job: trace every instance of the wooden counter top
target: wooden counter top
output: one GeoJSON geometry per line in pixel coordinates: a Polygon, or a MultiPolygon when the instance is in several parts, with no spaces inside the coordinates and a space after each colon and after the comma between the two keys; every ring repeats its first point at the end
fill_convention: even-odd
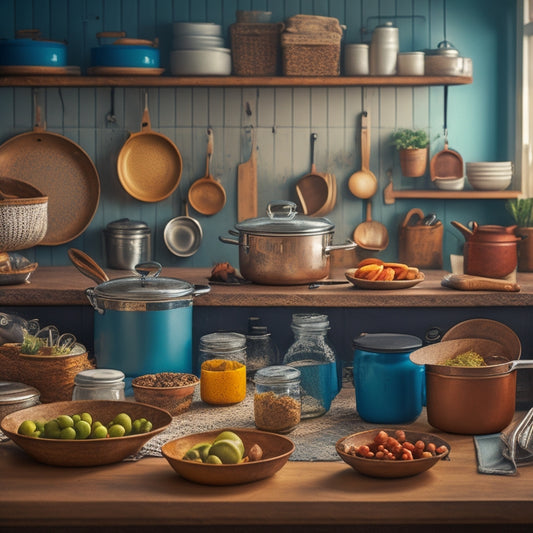
{"type": "MultiPolygon", "coordinates": [[[[451,461],[441,461],[430,470],[415,477],[399,479],[374,479],[358,474],[342,462],[290,462],[273,477],[252,484],[230,487],[214,487],[195,484],[180,478],[163,458],[144,458],[137,462],[124,462],[107,466],[83,468],[62,468],[38,464],[11,442],[0,443],[0,470],[2,474],[0,493],[0,527],[26,527],[39,532],[38,526],[45,526],[55,532],[83,525],[88,530],[117,531],[145,527],[151,531],[170,526],[180,526],[176,531],[187,531],[186,526],[205,526],[205,531],[236,531],[235,526],[254,526],[253,531],[300,531],[341,531],[350,524],[349,531],[367,530],[384,531],[377,526],[409,525],[404,531],[427,531],[428,524],[445,524],[456,531],[459,524],[484,524],[483,531],[515,531],[501,524],[533,525],[533,467],[519,467],[516,477],[478,474],[472,437],[439,433],[451,446],[451,461]]],[[[435,432],[422,417],[409,429],[435,432]]]]}
{"type": "MultiPolygon", "coordinates": [[[[349,285],[322,286],[311,291],[307,285],[297,286],[273,286],[250,284],[235,286],[213,285],[210,294],[198,296],[194,301],[194,306],[262,307],[291,306],[344,307],[348,308],[367,307],[451,307],[506,306],[517,307],[533,305],[533,273],[519,273],[517,280],[521,287],[521,292],[471,291],[462,291],[441,287],[440,282],[446,271],[428,270],[424,281],[412,288],[399,290],[361,290],[349,285]]],[[[73,266],[39,267],[26,285],[0,286],[0,306],[88,306],[89,302],[84,293],[85,288],[96,285],[73,266]]],[[[179,278],[193,283],[206,284],[211,269],[205,268],[167,268],[163,269],[162,276],[179,278]]],[[[110,278],[121,277],[129,274],[124,271],[106,270],[110,278]]],[[[332,273],[333,279],[345,279],[342,271],[332,273]]]]}

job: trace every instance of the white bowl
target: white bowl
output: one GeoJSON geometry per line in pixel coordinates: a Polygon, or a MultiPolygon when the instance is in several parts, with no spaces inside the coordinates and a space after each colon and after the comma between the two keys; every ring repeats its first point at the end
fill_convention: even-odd
{"type": "Polygon", "coordinates": [[[500,171],[484,170],[475,171],[473,170],[467,170],[467,176],[480,177],[509,177],[513,174],[511,170],[500,171]]]}
{"type": "Polygon", "coordinates": [[[473,189],[477,190],[496,191],[500,191],[504,190],[510,186],[513,177],[505,177],[501,178],[493,177],[489,178],[483,177],[478,177],[468,176],[468,181],[473,189]]]}
{"type": "Polygon", "coordinates": [[[171,71],[172,75],[191,76],[230,76],[232,68],[230,49],[222,48],[211,48],[213,49],[193,50],[173,50],[170,55],[171,71]]]}
{"type": "Polygon", "coordinates": [[[512,162],[510,161],[502,161],[500,162],[466,162],[466,167],[477,168],[484,168],[482,167],[491,168],[512,167],[512,162]]]}
{"type": "Polygon", "coordinates": [[[222,35],[222,30],[221,25],[216,24],[211,22],[173,22],[173,32],[174,36],[185,34],[190,35],[201,35],[218,36],[222,35]]]}
{"type": "Polygon", "coordinates": [[[199,35],[176,35],[173,39],[173,50],[184,49],[195,49],[218,48],[224,48],[224,40],[222,36],[199,35]]]}
{"type": "Polygon", "coordinates": [[[450,179],[448,178],[435,178],[433,181],[437,189],[443,190],[456,191],[462,190],[464,188],[465,178],[464,176],[462,177],[450,179]]]}

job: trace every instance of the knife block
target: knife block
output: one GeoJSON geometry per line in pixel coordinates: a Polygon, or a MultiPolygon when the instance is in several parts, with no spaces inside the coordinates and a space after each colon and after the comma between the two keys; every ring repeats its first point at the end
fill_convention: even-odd
{"type": "Polygon", "coordinates": [[[442,269],[443,263],[442,245],[443,235],[443,224],[439,221],[435,224],[430,226],[422,225],[407,225],[409,218],[409,213],[400,227],[399,236],[399,261],[413,267],[432,269],[442,269]]]}

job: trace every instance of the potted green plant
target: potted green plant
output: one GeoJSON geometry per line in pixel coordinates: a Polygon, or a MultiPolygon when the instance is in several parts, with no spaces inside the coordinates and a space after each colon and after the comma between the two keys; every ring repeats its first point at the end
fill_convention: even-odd
{"type": "Polygon", "coordinates": [[[392,143],[399,153],[401,170],[403,175],[407,177],[419,177],[424,175],[427,167],[429,138],[426,132],[420,129],[418,130],[403,128],[392,133],[392,143]]]}
{"type": "Polygon", "coordinates": [[[515,232],[521,239],[518,243],[518,271],[527,272],[533,271],[533,198],[515,198],[506,201],[505,207],[512,217],[517,226],[515,232]]]}

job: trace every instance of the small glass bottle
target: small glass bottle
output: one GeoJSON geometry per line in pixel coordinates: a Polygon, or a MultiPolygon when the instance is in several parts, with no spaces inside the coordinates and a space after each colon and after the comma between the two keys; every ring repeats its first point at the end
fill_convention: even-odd
{"type": "Polygon", "coordinates": [[[255,384],[254,411],[255,424],[258,429],[282,434],[290,432],[300,421],[301,415],[300,380],[300,370],[284,365],[274,365],[257,370],[254,379],[255,384]]]}
{"type": "Polygon", "coordinates": [[[74,379],[74,386],[71,400],[125,400],[125,395],[124,391],[125,385],[125,376],[122,371],[110,369],[90,369],[79,372],[74,379]]]}
{"type": "Polygon", "coordinates": [[[331,402],[340,390],[335,351],[327,338],[327,334],[330,328],[330,324],[327,315],[313,314],[293,314],[291,327],[294,333],[295,340],[288,350],[284,357],[283,363],[299,368],[301,374],[302,418],[311,418],[323,415],[330,409],[331,402]]]}
{"type": "Polygon", "coordinates": [[[248,332],[246,336],[246,350],[247,354],[246,361],[246,366],[247,378],[251,380],[257,370],[270,366],[275,365],[279,363],[279,352],[277,347],[273,341],[271,334],[266,326],[262,325],[259,317],[250,317],[248,321],[248,332]]]}
{"type": "Polygon", "coordinates": [[[246,396],[246,337],[242,334],[231,332],[217,332],[201,336],[199,344],[200,392],[202,400],[207,403],[217,405],[228,405],[238,403],[244,400],[246,396]]]}

